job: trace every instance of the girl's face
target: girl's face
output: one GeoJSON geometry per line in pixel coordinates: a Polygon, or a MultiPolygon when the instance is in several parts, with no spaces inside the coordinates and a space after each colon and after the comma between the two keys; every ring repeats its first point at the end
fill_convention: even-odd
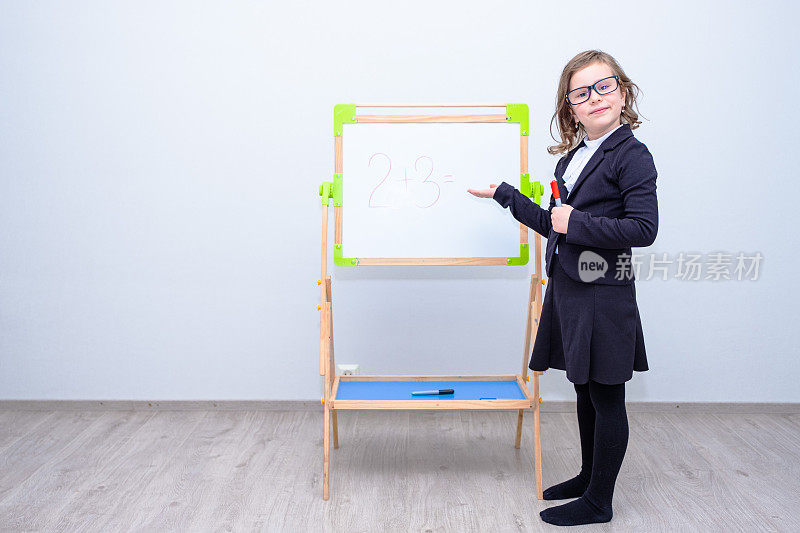
{"type": "MultiPolygon", "coordinates": [[[[577,105],[568,104],[572,112],[572,117],[584,126],[589,140],[597,139],[615,128],[621,124],[620,117],[625,101],[625,92],[621,85],[612,92],[600,95],[592,88],[589,99],[577,105]]],[[[574,73],[570,80],[568,91],[581,87],[590,86],[602,79],[615,75],[607,64],[600,62],[595,62],[574,73]]]]}

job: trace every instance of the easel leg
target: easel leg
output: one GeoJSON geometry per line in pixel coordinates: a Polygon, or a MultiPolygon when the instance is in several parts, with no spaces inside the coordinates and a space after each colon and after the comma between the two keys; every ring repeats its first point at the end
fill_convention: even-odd
{"type": "MultiPolygon", "coordinates": [[[[330,361],[329,365],[331,376],[335,376],[334,340],[333,322],[332,315],[332,308],[329,317],[330,345],[330,361]]],[[[331,413],[332,417],[333,435],[333,443],[334,449],[339,449],[338,434],[337,412],[334,408],[331,413]]],[[[332,302],[332,287],[329,275],[326,280],[328,292],[332,302]]]]}
{"type": "Polygon", "coordinates": [[[534,372],[534,378],[536,381],[536,390],[537,402],[533,408],[534,430],[535,464],[535,470],[537,493],[538,500],[543,500],[542,475],[541,449],[540,430],[540,405],[538,402],[538,374],[534,372]]]}
{"type": "MultiPolygon", "coordinates": [[[[529,290],[529,297],[527,314],[522,364],[521,376],[524,382],[527,375],[529,359],[531,352],[531,339],[534,331],[533,326],[533,320],[535,313],[534,307],[535,303],[536,287],[538,278],[535,274],[531,279],[529,290]]],[[[515,444],[516,449],[520,449],[524,409],[520,409],[518,413],[517,430],[515,444]]],[[[537,252],[538,250],[538,240],[537,242],[537,252]]]]}
{"type": "Polygon", "coordinates": [[[326,403],[324,410],[324,427],[323,474],[323,500],[329,500],[329,475],[330,459],[329,455],[330,437],[330,410],[326,403]]]}
{"type": "Polygon", "coordinates": [[[337,412],[335,408],[332,413],[333,440],[333,444],[335,450],[339,448],[338,439],[338,431],[337,416],[337,412]]]}

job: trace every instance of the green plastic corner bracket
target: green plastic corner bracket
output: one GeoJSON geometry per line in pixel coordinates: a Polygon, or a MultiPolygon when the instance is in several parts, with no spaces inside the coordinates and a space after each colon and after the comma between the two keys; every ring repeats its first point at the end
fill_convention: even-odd
{"type": "Polygon", "coordinates": [[[529,260],[529,248],[527,243],[520,243],[520,257],[507,257],[507,266],[515,266],[526,265],[529,260]]]}
{"type": "Polygon", "coordinates": [[[336,104],[334,107],[334,136],[342,136],[342,125],[346,122],[356,122],[356,104],[352,103],[353,104],[336,104]]]}
{"type": "Polygon", "coordinates": [[[507,122],[518,122],[520,125],[521,136],[529,136],[529,112],[527,104],[515,103],[508,103],[506,106],[506,116],[507,122]]]}
{"type": "Polygon", "coordinates": [[[337,266],[358,266],[358,258],[352,258],[342,257],[342,244],[334,244],[334,264],[337,266]]]}

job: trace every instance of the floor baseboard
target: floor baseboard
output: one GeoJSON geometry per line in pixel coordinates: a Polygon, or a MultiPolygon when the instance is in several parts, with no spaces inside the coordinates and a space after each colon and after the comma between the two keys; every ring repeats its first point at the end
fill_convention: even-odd
{"type": "MultiPolygon", "coordinates": [[[[167,400],[163,401],[131,400],[0,400],[0,410],[186,410],[318,410],[322,408],[321,402],[312,400],[167,400]]],[[[627,412],[662,412],[677,413],[681,412],[726,413],[780,413],[791,414],[800,413],[800,403],[751,403],[705,402],[626,402],[627,412]]],[[[541,405],[541,412],[575,412],[575,401],[544,401],[541,405]]]]}

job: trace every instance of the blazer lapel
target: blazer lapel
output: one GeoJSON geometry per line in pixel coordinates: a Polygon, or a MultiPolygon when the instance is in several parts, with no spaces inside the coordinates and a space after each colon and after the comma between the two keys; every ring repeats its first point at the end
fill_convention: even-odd
{"type": "Polygon", "coordinates": [[[563,176],[572,158],[580,147],[580,144],[574,148],[560,171],[556,177],[563,203],[570,203],[579,187],[601,162],[604,158],[605,151],[613,149],[618,144],[632,135],[630,125],[626,123],[613,132],[597,149],[585,166],[568,195],[564,183],[563,176]]]}
{"type": "Polygon", "coordinates": [[[571,152],[561,168],[556,174],[556,179],[558,187],[562,201],[562,203],[566,203],[566,199],[568,195],[563,176],[570,163],[572,158],[580,147],[580,145],[574,148],[571,152]]]}
{"type": "Polygon", "coordinates": [[[569,204],[578,189],[587,176],[592,173],[597,166],[604,158],[605,151],[601,145],[594,153],[583,169],[568,195],[565,203],[569,204]]]}

